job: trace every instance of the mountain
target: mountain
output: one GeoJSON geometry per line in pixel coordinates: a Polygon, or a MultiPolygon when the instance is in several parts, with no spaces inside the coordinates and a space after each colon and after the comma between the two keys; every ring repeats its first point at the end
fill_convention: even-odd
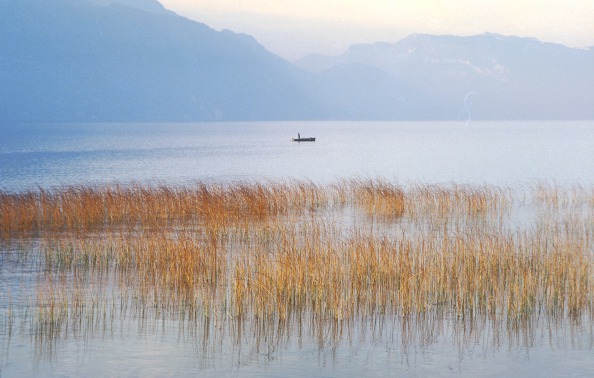
{"type": "Polygon", "coordinates": [[[489,34],[469,37],[413,35],[393,44],[381,43],[353,46],[341,56],[312,56],[293,64],[271,53],[250,36],[229,31],[216,31],[205,25],[180,16],[166,9],[156,0],[0,0],[0,122],[68,122],[317,120],[488,119],[594,119],[594,49],[580,50],[530,39],[489,34]]]}
{"type": "Polygon", "coordinates": [[[300,67],[311,72],[327,72],[335,67],[354,64],[375,68],[395,79],[427,94],[441,107],[437,112],[446,118],[519,119],[594,119],[594,49],[585,50],[569,48],[558,44],[544,43],[532,38],[507,37],[495,34],[486,34],[468,37],[426,35],[419,34],[408,37],[394,44],[382,43],[354,45],[344,54],[337,56],[311,55],[295,63],[300,67]]]}
{"type": "Polygon", "coordinates": [[[0,121],[180,121],[320,118],[320,111],[303,91],[302,78],[307,75],[288,62],[269,52],[249,36],[228,31],[218,32],[202,24],[186,19],[166,10],[155,0],[0,0],[0,121]]]}
{"type": "Polygon", "coordinates": [[[413,120],[442,119],[446,113],[441,105],[424,92],[392,76],[380,69],[363,64],[351,63],[335,65],[306,80],[304,86],[311,99],[325,110],[324,114],[327,119],[340,120],[413,120]]]}
{"type": "Polygon", "coordinates": [[[162,4],[155,0],[90,0],[91,4],[98,6],[104,6],[117,5],[134,9],[142,10],[146,12],[157,14],[174,14],[174,12],[167,10],[162,4]]]}

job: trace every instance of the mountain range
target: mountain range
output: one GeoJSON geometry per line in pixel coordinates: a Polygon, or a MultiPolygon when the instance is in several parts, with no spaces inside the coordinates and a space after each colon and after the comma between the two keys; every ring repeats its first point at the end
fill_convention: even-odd
{"type": "Polygon", "coordinates": [[[399,80],[430,95],[446,112],[445,117],[452,117],[454,110],[459,109],[458,117],[476,117],[492,119],[591,119],[594,115],[594,49],[572,49],[558,44],[544,43],[532,38],[509,37],[488,33],[469,37],[424,35],[412,35],[394,44],[382,43],[351,46],[348,52],[339,56],[327,56],[313,55],[296,62],[301,68],[314,72],[324,72],[339,66],[362,65],[378,69],[399,80]]]}
{"type": "Polygon", "coordinates": [[[486,34],[469,37],[425,35],[412,35],[398,42],[354,45],[344,54],[336,56],[311,55],[293,63],[269,52],[251,36],[225,30],[219,31],[171,12],[154,0],[0,0],[0,122],[100,122],[164,121],[334,120],[471,119],[594,119],[594,49],[575,49],[533,39],[486,34]]]}

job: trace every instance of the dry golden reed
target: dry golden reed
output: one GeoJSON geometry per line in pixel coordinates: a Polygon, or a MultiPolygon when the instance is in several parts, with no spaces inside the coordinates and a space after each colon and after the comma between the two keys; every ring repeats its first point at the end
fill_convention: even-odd
{"type": "Polygon", "coordinates": [[[38,261],[46,279],[36,301],[46,330],[59,330],[60,324],[94,313],[94,318],[105,318],[133,307],[135,316],[195,319],[200,316],[224,316],[234,319],[269,319],[284,321],[304,313],[316,319],[344,321],[382,315],[433,319],[437,316],[496,321],[527,318],[544,314],[552,319],[577,318],[594,315],[593,298],[594,288],[593,251],[594,198],[592,189],[539,184],[519,204],[513,190],[489,186],[437,185],[400,186],[380,178],[341,180],[323,187],[310,182],[197,183],[186,187],[135,184],[100,187],[72,187],[16,193],[0,193],[1,235],[5,242],[38,237],[43,243],[38,261]],[[530,207],[530,215],[513,220],[514,209],[530,207]],[[105,290],[84,294],[80,288],[90,283],[105,290]]]}

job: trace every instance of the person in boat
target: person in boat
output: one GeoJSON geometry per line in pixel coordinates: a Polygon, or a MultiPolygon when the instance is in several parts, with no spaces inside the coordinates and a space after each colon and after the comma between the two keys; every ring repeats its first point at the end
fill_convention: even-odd
{"type": "Polygon", "coordinates": [[[298,139],[302,139],[300,137],[300,133],[298,133],[298,139]]]}

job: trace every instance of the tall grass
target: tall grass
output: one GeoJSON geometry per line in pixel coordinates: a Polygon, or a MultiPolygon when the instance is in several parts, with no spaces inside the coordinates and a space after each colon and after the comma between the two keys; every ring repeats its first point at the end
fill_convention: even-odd
{"type": "MultiPolygon", "coordinates": [[[[592,318],[594,284],[593,257],[594,191],[578,186],[567,189],[554,185],[539,184],[530,191],[531,221],[508,220],[514,209],[527,203],[509,189],[488,186],[438,185],[401,186],[379,178],[343,180],[322,187],[311,182],[199,183],[186,187],[135,184],[100,187],[72,187],[16,193],[0,193],[0,223],[2,240],[16,242],[30,238],[42,239],[43,245],[37,252],[38,270],[43,273],[37,297],[30,300],[37,308],[38,334],[50,339],[62,336],[69,325],[87,323],[88,328],[106,327],[116,316],[133,316],[141,320],[174,319],[192,323],[203,317],[288,324],[304,317],[338,327],[376,317],[395,316],[401,319],[416,319],[418,330],[431,329],[440,318],[494,324],[512,320],[508,333],[522,320],[540,319],[542,313],[552,320],[592,318]]],[[[423,338],[432,339],[429,331],[423,338]]]]}

